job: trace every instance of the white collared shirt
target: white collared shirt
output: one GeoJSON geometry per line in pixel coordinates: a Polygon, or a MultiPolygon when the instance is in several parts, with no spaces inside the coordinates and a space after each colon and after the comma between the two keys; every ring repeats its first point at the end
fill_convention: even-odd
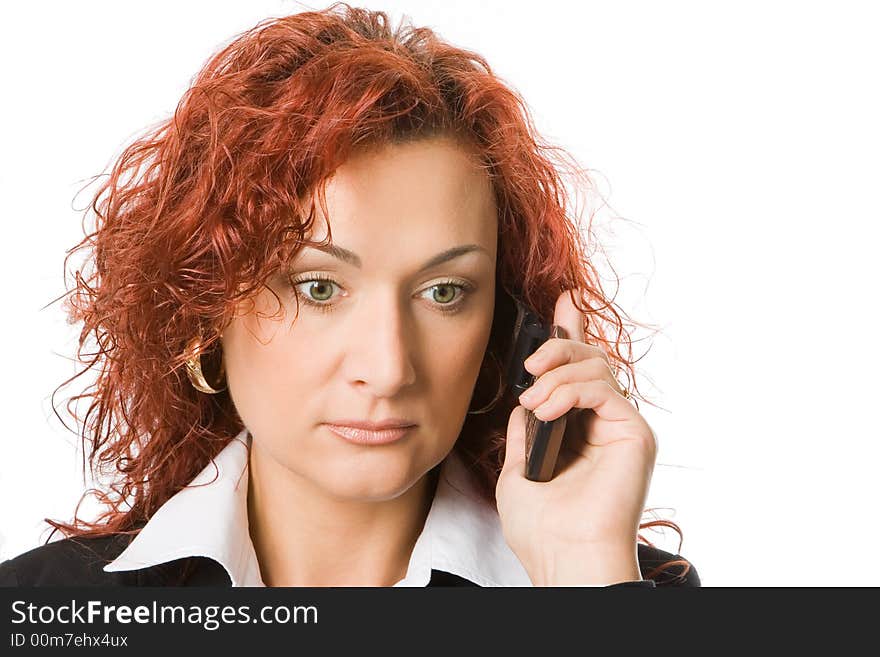
{"type": "MultiPolygon", "coordinates": [[[[194,480],[160,507],[122,553],[103,568],[108,572],[137,570],[181,558],[195,556],[208,557],[220,563],[228,573],[234,587],[264,587],[254,546],[250,537],[247,512],[248,460],[251,437],[246,428],[229,443],[194,480]]],[[[533,586],[525,569],[505,541],[497,512],[478,496],[468,471],[454,451],[443,461],[435,495],[422,531],[414,546],[405,577],[393,586],[423,587],[428,584],[433,569],[455,574],[481,586],[533,586]]]]}

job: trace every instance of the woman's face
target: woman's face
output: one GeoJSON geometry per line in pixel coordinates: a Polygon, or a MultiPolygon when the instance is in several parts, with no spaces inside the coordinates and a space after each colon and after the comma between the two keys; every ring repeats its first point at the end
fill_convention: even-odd
{"type": "MultiPolygon", "coordinates": [[[[494,309],[497,218],[491,182],[456,142],[439,137],[358,154],[339,169],[326,187],[332,246],[340,249],[341,257],[307,246],[290,263],[290,286],[283,271],[269,283],[283,302],[287,318],[266,319],[279,308],[268,288],[256,300],[256,307],[233,321],[224,333],[222,341],[229,388],[234,404],[263,460],[308,480],[335,497],[362,500],[387,500],[404,493],[450,452],[462,427],[489,338],[494,309]],[[386,444],[359,445],[336,434],[325,425],[354,421],[378,422],[399,417],[417,424],[402,438],[386,444]],[[438,256],[461,247],[459,254],[437,262],[438,256]],[[300,296],[300,313],[294,320],[297,292],[300,296]]],[[[328,235],[320,206],[311,240],[319,241],[328,235]]]]}

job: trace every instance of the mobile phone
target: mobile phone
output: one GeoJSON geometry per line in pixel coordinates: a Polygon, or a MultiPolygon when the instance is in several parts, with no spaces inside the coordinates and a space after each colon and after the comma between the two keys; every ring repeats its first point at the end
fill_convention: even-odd
{"type": "MultiPolygon", "coordinates": [[[[513,329],[513,336],[506,369],[508,388],[513,397],[517,398],[534,383],[536,377],[524,368],[524,361],[551,337],[567,337],[565,330],[561,327],[544,323],[538,314],[515,297],[511,296],[516,312],[513,329]]],[[[568,412],[554,421],[543,421],[536,418],[532,412],[526,408],[525,477],[531,481],[545,482],[552,479],[567,423],[568,412]]]]}

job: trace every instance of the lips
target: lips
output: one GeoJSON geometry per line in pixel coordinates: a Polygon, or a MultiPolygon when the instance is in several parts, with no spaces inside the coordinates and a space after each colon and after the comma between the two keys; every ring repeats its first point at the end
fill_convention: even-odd
{"type": "Polygon", "coordinates": [[[351,419],[339,420],[326,423],[335,426],[342,426],[349,427],[371,431],[380,431],[388,429],[396,429],[415,425],[416,423],[403,418],[390,418],[380,421],[374,422],[351,419]]]}
{"type": "Polygon", "coordinates": [[[408,434],[416,427],[415,423],[402,419],[394,418],[378,422],[368,422],[353,420],[348,420],[325,424],[330,431],[350,442],[366,445],[378,445],[391,443],[401,439],[408,434]]]}

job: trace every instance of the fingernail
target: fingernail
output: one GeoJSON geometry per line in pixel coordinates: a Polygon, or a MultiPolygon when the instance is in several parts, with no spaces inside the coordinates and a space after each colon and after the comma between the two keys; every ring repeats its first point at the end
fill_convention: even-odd
{"type": "Polygon", "coordinates": [[[532,411],[535,416],[540,420],[545,421],[546,419],[544,416],[547,410],[549,410],[549,406],[548,402],[544,402],[532,411]]]}

